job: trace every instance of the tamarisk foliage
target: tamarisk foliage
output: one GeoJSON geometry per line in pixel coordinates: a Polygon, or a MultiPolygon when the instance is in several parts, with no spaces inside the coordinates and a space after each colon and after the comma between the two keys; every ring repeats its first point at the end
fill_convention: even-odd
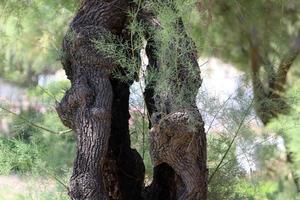
{"type": "Polygon", "coordinates": [[[62,62],[68,78],[71,82],[71,87],[57,106],[57,111],[63,123],[75,132],[77,140],[77,153],[70,182],[69,194],[71,199],[78,200],[88,199],[92,200],[101,199],[162,199],[201,200],[207,197],[206,138],[202,119],[196,105],[196,95],[201,84],[200,71],[197,61],[196,49],[192,40],[187,33],[180,13],[182,8],[179,1],[169,1],[165,2],[155,1],[145,2],[139,1],[132,3],[126,0],[116,1],[106,1],[84,0],[72,21],[63,42],[63,53],[62,62]],[[147,40],[146,53],[150,60],[146,81],[144,100],[147,106],[149,118],[156,119],[151,121],[152,127],[150,134],[150,152],[154,166],[154,179],[152,184],[145,189],[143,185],[145,169],[140,155],[130,148],[130,141],[128,125],[129,115],[128,101],[129,97],[129,88],[139,71],[140,63],[138,55],[143,44],[142,40],[147,40]],[[164,18],[167,13],[170,18],[164,18]]]}

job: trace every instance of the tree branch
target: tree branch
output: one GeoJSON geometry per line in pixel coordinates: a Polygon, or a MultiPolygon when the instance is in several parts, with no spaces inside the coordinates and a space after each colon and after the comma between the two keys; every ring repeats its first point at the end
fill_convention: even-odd
{"type": "Polygon", "coordinates": [[[37,128],[48,132],[54,134],[63,134],[68,133],[72,131],[71,129],[58,132],[52,130],[37,124],[32,122],[28,120],[24,117],[12,111],[1,106],[0,107],[0,108],[6,112],[7,112],[13,115],[18,117],[25,122],[31,126],[37,128]]]}
{"type": "Polygon", "coordinates": [[[300,53],[300,30],[297,36],[294,40],[286,56],[281,60],[278,71],[277,72],[276,80],[274,86],[270,89],[274,89],[272,90],[278,92],[283,92],[285,89],[284,85],[285,86],[287,79],[287,74],[290,68],[300,53]]]}

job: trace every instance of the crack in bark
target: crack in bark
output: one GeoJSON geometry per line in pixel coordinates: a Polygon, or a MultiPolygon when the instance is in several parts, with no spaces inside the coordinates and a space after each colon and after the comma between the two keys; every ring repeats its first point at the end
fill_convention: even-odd
{"type": "MultiPolygon", "coordinates": [[[[93,41],[105,39],[107,35],[112,34],[119,35],[124,27],[129,4],[127,0],[113,0],[109,1],[89,0],[84,0],[76,15],[70,25],[70,27],[63,41],[63,55],[62,62],[68,78],[71,82],[71,87],[66,93],[62,100],[57,106],[57,111],[64,125],[74,130],[77,138],[77,155],[74,164],[73,173],[71,177],[69,193],[72,200],[91,200],[108,199],[114,193],[115,197],[117,188],[105,188],[109,183],[105,183],[111,176],[115,176],[116,170],[107,171],[103,170],[105,161],[109,147],[109,139],[111,131],[113,95],[113,90],[110,79],[110,74],[112,70],[118,67],[114,60],[108,57],[102,52],[95,48],[93,41]],[[107,177],[106,181],[103,177],[107,177]],[[110,173],[110,175],[103,173],[110,173]]],[[[113,163],[109,166],[115,166],[114,160],[111,162],[107,158],[106,163],[113,163]]]]}
{"type": "MultiPolygon", "coordinates": [[[[77,153],[70,182],[69,194],[72,200],[116,200],[165,199],[191,199],[195,200],[206,199],[207,192],[206,145],[206,140],[201,117],[198,110],[194,113],[199,126],[190,131],[191,118],[186,115],[191,108],[197,108],[194,101],[187,107],[183,106],[183,111],[178,111],[171,107],[167,108],[163,114],[167,117],[159,121],[160,127],[174,125],[179,129],[175,132],[162,131],[160,136],[166,135],[169,139],[162,145],[163,151],[157,151],[153,148],[152,155],[157,154],[157,160],[162,163],[154,167],[154,179],[151,190],[146,189],[143,198],[142,194],[145,169],[141,156],[134,150],[130,148],[130,139],[128,127],[129,111],[128,105],[129,97],[129,89],[132,79],[125,83],[110,75],[113,70],[119,70],[126,75],[126,71],[111,58],[94,46],[94,41],[107,39],[112,34],[127,40],[125,31],[127,12],[130,5],[128,0],[84,0],[72,22],[63,42],[63,52],[62,63],[68,78],[71,82],[71,87],[66,93],[61,102],[57,104],[57,111],[63,123],[76,132],[77,146],[77,153]],[[157,196],[156,189],[161,190],[157,196]]],[[[178,75],[179,83],[175,89],[184,88],[189,78],[189,68],[186,63],[179,62],[180,69],[178,75]]],[[[201,84],[200,73],[194,49],[184,55],[191,60],[191,64],[199,75],[194,81],[198,88],[201,84]]],[[[178,20],[180,27],[179,32],[185,32],[181,19],[178,20]]],[[[149,110],[151,114],[159,110],[154,108],[158,103],[154,101],[153,108],[149,110]]],[[[189,100],[195,101],[197,87],[194,96],[186,96],[189,100]]],[[[156,62],[157,58],[150,54],[150,59],[156,62]]],[[[161,142],[159,136],[153,144],[161,142]]],[[[158,130],[153,126],[152,135],[158,130]]],[[[147,99],[153,99],[152,92],[147,99]]],[[[183,46],[191,44],[181,42],[183,46]]],[[[160,24],[154,23],[155,28],[160,24]]],[[[161,103],[167,104],[167,100],[161,103]]],[[[150,102],[146,102],[148,107],[150,102]]]]}

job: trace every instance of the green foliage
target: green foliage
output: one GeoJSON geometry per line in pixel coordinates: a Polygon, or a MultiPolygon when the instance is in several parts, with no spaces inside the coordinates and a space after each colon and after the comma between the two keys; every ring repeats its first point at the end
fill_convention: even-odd
{"type": "Polygon", "coordinates": [[[196,61],[192,59],[196,55],[194,43],[189,37],[188,33],[186,32],[184,20],[186,11],[193,5],[194,1],[181,1],[168,1],[167,2],[155,1],[151,5],[151,2],[145,5],[153,11],[159,21],[160,27],[154,30],[147,30],[152,32],[154,44],[152,44],[156,50],[153,55],[157,60],[159,64],[159,71],[155,73],[155,76],[151,75],[149,77],[155,77],[155,82],[159,84],[154,86],[155,94],[159,96],[160,102],[157,106],[159,110],[163,110],[167,101],[174,110],[178,110],[191,107],[195,102],[195,96],[201,83],[198,70],[196,61]],[[185,76],[189,78],[184,78],[185,76]]]}
{"type": "Polygon", "coordinates": [[[139,72],[141,63],[139,57],[140,52],[143,47],[144,33],[144,28],[142,24],[138,21],[136,16],[138,11],[134,11],[129,13],[129,15],[132,19],[127,27],[129,30],[130,39],[126,40],[120,38],[110,33],[106,33],[103,38],[92,41],[94,44],[96,49],[98,49],[100,53],[102,52],[108,58],[112,58],[116,64],[118,64],[122,69],[118,68],[113,71],[113,76],[124,82],[130,81],[136,78],[139,72]],[[123,72],[126,71],[126,73],[123,72]]]}
{"type": "MultiPolygon", "coordinates": [[[[166,2],[156,1],[144,1],[136,0],[137,9],[129,13],[131,20],[127,28],[131,39],[123,41],[115,35],[107,34],[102,38],[93,41],[97,49],[109,58],[113,58],[114,61],[122,67],[125,71],[118,69],[113,73],[115,77],[125,81],[132,80],[136,77],[140,70],[140,64],[139,54],[145,43],[153,39],[156,50],[155,56],[160,64],[159,72],[155,70],[149,70],[146,75],[147,83],[153,78],[158,83],[155,87],[155,93],[160,96],[162,102],[172,101],[172,107],[179,109],[186,108],[194,104],[194,97],[202,80],[199,80],[199,71],[194,68],[196,64],[192,58],[195,52],[194,44],[184,30],[182,19],[185,18],[184,13],[193,5],[194,1],[170,1],[166,2]],[[153,11],[159,22],[161,28],[154,29],[143,24],[137,19],[137,14],[142,9],[147,9],[153,11]],[[179,73],[186,73],[188,70],[188,79],[184,80],[184,83],[180,83],[179,73]]],[[[164,105],[156,105],[162,110],[164,105]]]]}
{"type": "MultiPolygon", "coordinates": [[[[29,143],[31,140],[31,136],[37,133],[39,133],[40,130],[27,123],[24,124],[24,120],[17,116],[14,116],[12,120],[14,121],[10,124],[10,136],[19,140],[29,143]]],[[[20,114],[18,115],[22,116],[22,118],[28,119],[33,123],[41,123],[43,117],[41,113],[35,112],[37,111],[32,108],[27,109],[29,110],[22,110],[20,114]]]]}
{"type": "Polygon", "coordinates": [[[232,199],[239,200],[247,199],[248,200],[264,200],[271,199],[272,193],[274,193],[275,192],[277,188],[277,184],[273,182],[269,181],[270,182],[256,182],[249,180],[240,180],[234,187],[236,191],[237,192],[232,199]]]}
{"type": "MultiPolygon", "coordinates": [[[[12,119],[11,128],[12,131],[8,137],[0,136],[0,175],[9,177],[13,174],[17,174],[18,181],[13,184],[20,184],[18,182],[24,179],[26,184],[21,184],[22,190],[21,192],[18,190],[10,191],[10,188],[0,188],[0,198],[16,200],[16,199],[23,200],[33,199],[48,200],[63,200],[69,199],[66,189],[64,185],[67,184],[75,153],[75,140],[71,133],[57,134],[51,133],[33,126],[27,122],[30,122],[48,128],[57,133],[67,130],[60,121],[54,109],[48,106],[46,112],[41,113],[33,108],[22,111],[19,117],[14,116],[12,119]],[[29,121],[23,121],[24,118],[29,121]]],[[[39,99],[46,105],[54,105],[54,96],[59,100],[62,95],[62,90],[70,83],[66,82],[55,82],[42,89],[41,87],[31,88],[29,91],[31,99],[39,99]]]]}
{"type": "MultiPolygon", "coordinates": [[[[180,30],[179,19],[181,18],[189,36],[193,37],[201,56],[214,56],[234,64],[244,71],[248,71],[250,41],[254,33],[259,41],[259,49],[264,61],[264,69],[267,74],[277,67],[280,61],[287,51],[300,26],[300,16],[298,12],[300,5],[299,0],[252,0],[230,1],[218,0],[211,4],[209,0],[205,0],[195,6],[195,0],[153,0],[149,1],[135,0],[137,8],[129,13],[131,19],[128,25],[129,40],[125,41],[113,35],[106,34],[102,40],[93,41],[98,49],[117,62],[122,68],[114,71],[114,75],[121,80],[127,82],[136,78],[140,71],[141,62],[138,56],[145,43],[151,40],[155,41],[156,47],[155,55],[160,63],[161,71],[150,70],[145,81],[150,84],[154,79],[158,84],[155,88],[155,93],[166,99],[170,99],[176,108],[188,107],[192,100],[185,97],[193,96],[198,88],[194,81],[199,75],[193,70],[189,55],[194,46],[180,30]],[[151,9],[158,18],[161,28],[153,29],[142,24],[137,19],[137,13],[141,8],[151,9]],[[176,75],[181,66],[185,66],[191,71],[190,78],[182,88],[177,87],[176,75]],[[145,32],[150,33],[151,37],[146,36],[145,32]]],[[[298,77],[293,76],[286,96],[292,107],[292,112],[281,116],[270,124],[269,129],[283,136],[288,148],[293,154],[294,163],[287,167],[281,159],[282,154],[274,144],[255,144],[256,135],[250,129],[250,123],[253,113],[248,115],[226,157],[209,184],[209,198],[215,200],[221,199],[266,200],[297,199],[294,185],[289,175],[292,168],[300,177],[299,118],[299,72],[295,70],[298,77]],[[247,175],[239,164],[237,150],[242,145],[242,155],[255,148],[254,154],[261,167],[257,173],[247,175]],[[273,172],[275,164],[280,164],[279,170],[273,172]]],[[[38,75],[52,72],[61,67],[58,60],[61,55],[60,44],[68,23],[79,1],[63,0],[52,0],[12,1],[0,0],[0,77],[16,83],[36,84],[38,75]]],[[[53,180],[57,176],[66,183],[75,152],[75,141],[72,133],[58,134],[67,130],[60,121],[54,109],[55,101],[61,99],[64,92],[69,87],[69,81],[51,83],[44,88],[32,87],[28,90],[31,100],[39,100],[47,109],[43,114],[33,109],[22,110],[21,115],[30,122],[47,128],[55,133],[52,133],[33,126],[18,117],[12,117],[10,137],[0,137],[0,174],[17,173],[40,177],[49,177],[53,180]]],[[[210,175],[220,162],[229,147],[238,126],[249,105],[249,99],[242,90],[239,97],[233,97],[237,101],[230,106],[222,106],[222,102],[212,100],[205,94],[200,94],[199,101],[205,104],[201,111],[203,115],[216,115],[226,132],[208,134],[208,160],[210,175]]],[[[147,175],[152,176],[152,166],[149,154],[148,138],[148,117],[142,101],[144,97],[140,97],[135,100],[136,109],[131,112],[132,119],[130,129],[132,146],[143,156],[147,175]]],[[[38,199],[61,200],[68,199],[67,194],[62,185],[56,186],[34,195],[33,192],[18,195],[15,199],[38,199]]],[[[144,86],[143,79],[138,84],[142,91],[144,86]]],[[[0,191],[0,199],[8,197],[0,191]]],[[[266,103],[271,103],[266,99],[266,103]]]]}
{"type": "Polygon", "coordinates": [[[30,98],[31,96],[31,100],[37,99],[42,103],[49,106],[48,109],[53,109],[56,102],[60,100],[63,96],[65,92],[70,86],[70,81],[66,80],[61,80],[63,81],[55,81],[48,84],[47,84],[45,88],[41,86],[36,86],[28,88],[28,94],[30,98]]]}
{"type": "Polygon", "coordinates": [[[73,156],[75,149],[75,140],[71,132],[66,132],[67,129],[61,122],[56,112],[53,107],[47,106],[55,103],[54,97],[58,99],[62,98],[62,90],[70,83],[66,82],[55,82],[50,84],[45,88],[38,87],[29,89],[29,91],[31,98],[39,98],[45,107],[46,112],[42,114],[33,107],[27,110],[22,111],[19,116],[14,116],[12,120],[9,138],[2,137],[1,142],[3,156],[0,157],[1,168],[0,166],[1,173],[20,172],[29,172],[36,171],[43,174],[46,166],[47,169],[56,174],[64,174],[66,169],[68,169],[72,166],[73,156]],[[53,132],[50,132],[37,127],[37,126],[45,127],[53,132]],[[62,134],[58,133],[65,132],[62,134]]]}
{"type": "Polygon", "coordinates": [[[147,114],[146,116],[144,112],[146,111],[141,108],[139,112],[138,108],[137,110],[132,110],[130,114],[131,114],[131,120],[129,120],[133,123],[130,125],[130,134],[131,138],[132,148],[136,149],[142,157],[143,158],[146,171],[146,174],[147,178],[151,177],[153,173],[153,168],[149,152],[149,146],[148,135],[149,131],[148,127],[149,127],[147,114]]]}
{"type": "MultiPolygon", "coordinates": [[[[217,200],[222,199],[231,199],[235,193],[235,188],[233,187],[238,181],[239,177],[241,178],[242,173],[240,170],[235,157],[234,148],[232,148],[230,152],[225,161],[226,165],[219,170],[217,172],[212,180],[209,184],[209,199],[215,199],[217,200]],[[230,184],[232,187],[228,187],[230,184]]],[[[215,167],[216,167],[222,158],[223,153],[225,152],[228,147],[229,142],[230,138],[227,139],[215,137],[214,135],[209,135],[208,140],[208,163],[210,170],[210,175],[215,167]]]]}
{"type": "Polygon", "coordinates": [[[295,0],[286,1],[278,0],[263,1],[259,0],[226,1],[222,0],[217,0],[209,7],[208,3],[203,3],[204,8],[207,4],[207,11],[211,16],[212,20],[203,21],[204,19],[197,16],[190,22],[197,31],[193,33],[204,45],[200,51],[209,56],[215,56],[220,58],[225,61],[232,63],[244,71],[248,71],[249,67],[249,50],[250,46],[249,42],[255,37],[258,41],[260,54],[262,56],[266,70],[277,67],[280,60],[288,51],[290,44],[298,33],[299,27],[299,19],[300,15],[297,11],[300,6],[299,1],[295,0]]]}
{"type": "Polygon", "coordinates": [[[300,140],[299,136],[300,124],[299,125],[300,118],[299,120],[300,112],[300,97],[299,93],[300,89],[299,87],[300,81],[296,80],[294,85],[287,91],[287,98],[289,101],[290,105],[292,105],[292,112],[291,112],[287,115],[282,115],[277,119],[273,120],[273,121],[269,126],[268,128],[280,134],[285,140],[287,151],[288,151],[292,152],[292,156],[293,162],[290,167],[291,169],[295,170],[298,176],[300,176],[300,149],[299,144],[300,140]]]}
{"type": "Polygon", "coordinates": [[[14,140],[1,137],[0,140],[0,174],[8,174],[13,171],[24,172],[30,171],[36,166],[39,161],[38,159],[39,153],[37,146],[34,144],[27,144],[20,140],[14,140]]]}
{"type": "Polygon", "coordinates": [[[37,82],[37,76],[42,73],[47,73],[52,72],[60,67],[60,65],[58,61],[60,45],[64,32],[76,6],[73,1],[42,1],[38,0],[30,1],[3,1],[0,2],[1,7],[0,24],[0,42],[0,54],[1,58],[0,65],[0,73],[2,77],[13,82],[24,84],[32,84],[37,82]]]}

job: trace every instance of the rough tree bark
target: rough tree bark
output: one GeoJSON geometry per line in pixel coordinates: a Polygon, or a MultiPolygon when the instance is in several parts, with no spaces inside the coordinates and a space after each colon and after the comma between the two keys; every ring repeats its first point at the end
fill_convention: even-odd
{"type": "Polygon", "coordinates": [[[64,124],[74,130],[77,140],[77,154],[74,164],[73,172],[70,182],[69,194],[71,199],[78,200],[89,199],[87,200],[112,199],[140,199],[144,176],[144,166],[141,158],[136,151],[130,148],[130,144],[128,126],[129,113],[128,108],[129,90],[130,82],[126,83],[122,83],[111,76],[111,71],[120,68],[113,60],[109,58],[102,52],[96,49],[92,40],[103,40],[108,34],[113,34],[121,37],[126,22],[127,12],[130,6],[128,0],[113,0],[109,1],[101,0],[84,0],[76,15],[71,23],[63,43],[63,57],[62,62],[68,78],[71,82],[71,87],[66,93],[63,99],[57,106],[57,111],[64,124]]]}
{"type": "MultiPolygon", "coordinates": [[[[131,6],[128,0],[83,0],[80,8],[70,24],[69,29],[63,41],[63,50],[62,63],[67,76],[71,83],[71,87],[56,108],[59,116],[64,124],[75,132],[77,143],[77,153],[74,163],[72,175],[70,179],[69,196],[74,200],[109,200],[167,199],[205,200],[207,195],[206,142],[201,116],[193,103],[192,109],[184,108],[180,111],[171,109],[162,120],[156,121],[151,133],[152,149],[151,153],[155,164],[154,173],[154,179],[151,190],[144,188],[144,165],[141,157],[136,150],[131,149],[128,123],[129,117],[129,90],[132,80],[122,81],[111,75],[112,70],[117,70],[125,76],[127,71],[121,68],[113,58],[108,57],[105,53],[95,47],[94,40],[105,40],[108,35],[114,35],[126,41],[126,34],[127,12],[131,6]],[[156,146],[166,139],[164,137],[170,138],[169,143],[163,148],[167,148],[171,159],[167,159],[156,146]],[[162,127],[166,124],[178,127],[171,135],[167,130],[171,127],[162,127]],[[189,113],[193,113],[193,124],[195,129],[190,130],[191,121],[189,113]]],[[[189,55],[199,76],[196,81],[200,87],[200,73],[194,52],[189,55]]],[[[189,78],[187,68],[182,65],[183,70],[178,75],[183,84],[189,78]]],[[[157,111],[153,109],[148,110],[152,113],[157,111]]]]}
{"type": "MultiPolygon", "coordinates": [[[[147,200],[176,200],[176,190],[175,171],[171,166],[166,163],[162,163],[159,165],[155,165],[153,171],[153,180],[150,186],[147,187],[145,194],[147,200]]],[[[147,84],[144,93],[145,102],[147,107],[148,115],[151,116],[158,111],[155,101],[154,97],[155,93],[154,89],[157,84],[155,80],[151,79],[152,80],[146,80],[147,84]]],[[[159,70],[158,57],[157,59],[156,53],[157,51],[155,41],[152,39],[148,39],[146,47],[146,53],[149,60],[149,64],[147,68],[148,72],[154,70],[159,70]]],[[[148,24],[151,22],[150,26],[155,26],[155,23],[152,23],[153,20],[149,20],[154,16],[149,15],[149,13],[142,13],[146,16],[141,16],[141,20],[145,21],[144,23],[148,24]]],[[[152,122],[149,118],[149,128],[152,128],[152,122]]],[[[152,37],[148,34],[149,38],[152,37]]]]}
{"type": "MultiPolygon", "coordinates": [[[[196,49],[193,42],[186,33],[183,23],[181,18],[178,18],[176,24],[176,30],[179,34],[183,35],[185,39],[181,40],[178,45],[188,52],[181,51],[182,57],[176,61],[179,68],[178,73],[173,77],[176,81],[170,80],[170,93],[176,96],[177,92],[182,93],[188,103],[178,106],[173,106],[172,98],[165,99],[160,102],[164,98],[160,98],[161,94],[155,92],[157,81],[152,79],[148,81],[144,94],[148,111],[151,117],[150,128],[150,152],[154,167],[154,174],[153,181],[147,189],[147,199],[156,200],[164,199],[197,200],[203,200],[207,199],[207,179],[206,152],[206,138],[203,121],[196,105],[196,96],[201,83],[200,70],[197,61],[196,49]],[[196,72],[196,77],[191,74],[196,72]],[[192,85],[194,87],[187,88],[192,85]],[[157,105],[165,105],[162,107],[157,105]]],[[[148,69],[150,74],[152,70],[161,71],[160,60],[156,47],[158,49],[161,41],[153,39],[155,38],[150,31],[145,34],[149,38],[146,48],[146,52],[149,59],[149,64],[148,69]]],[[[161,28],[159,22],[151,12],[144,11],[139,18],[148,26],[150,30],[161,28]]]]}

